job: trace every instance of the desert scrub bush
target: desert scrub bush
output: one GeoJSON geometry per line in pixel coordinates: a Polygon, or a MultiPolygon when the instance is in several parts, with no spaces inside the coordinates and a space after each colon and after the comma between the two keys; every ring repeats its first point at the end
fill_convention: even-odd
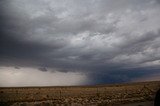
{"type": "Polygon", "coordinates": [[[32,106],[41,106],[41,104],[39,103],[34,103],[34,105],[32,106]]]}
{"type": "Polygon", "coordinates": [[[27,106],[27,104],[25,103],[21,103],[20,106],[27,106]]]}
{"type": "Polygon", "coordinates": [[[46,95],[46,98],[49,98],[49,95],[46,95]]]}
{"type": "Polygon", "coordinates": [[[51,105],[47,102],[42,102],[42,106],[49,106],[51,105]]]}

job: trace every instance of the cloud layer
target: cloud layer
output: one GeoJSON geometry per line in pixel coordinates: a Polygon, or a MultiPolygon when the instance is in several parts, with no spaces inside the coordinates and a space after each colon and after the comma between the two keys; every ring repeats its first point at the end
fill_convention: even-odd
{"type": "Polygon", "coordinates": [[[63,73],[65,72],[60,72],[56,71],[56,72],[49,71],[45,72],[37,70],[33,68],[26,68],[18,69],[10,67],[6,68],[7,67],[1,67],[0,76],[1,74],[0,81],[0,86],[3,87],[9,87],[26,86],[63,86],[61,85],[65,86],[80,85],[84,84],[82,85],[89,83],[86,81],[88,81],[87,77],[83,74],[77,72],[75,73],[71,72],[63,73]]]}
{"type": "Polygon", "coordinates": [[[80,72],[92,79],[91,84],[112,83],[119,82],[128,82],[137,77],[145,76],[152,73],[159,73],[160,65],[160,23],[160,13],[159,0],[121,0],[117,1],[109,0],[90,0],[86,1],[76,0],[41,0],[37,1],[31,0],[0,0],[0,28],[1,32],[0,39],[0,67],[33,67],[38,69],[41,71],[48,71],[47,67],[53,71],[66,72],[80,72]]]}

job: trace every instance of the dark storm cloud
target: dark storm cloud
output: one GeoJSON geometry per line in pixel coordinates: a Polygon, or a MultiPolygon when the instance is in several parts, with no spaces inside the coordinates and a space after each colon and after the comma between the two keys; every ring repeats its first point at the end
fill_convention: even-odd
{"type": "MultiPolygon", "coordinates": [[[[1,64],[0,65],[3,66],[13,66],[15,65],[26,66],[24,65],[31,66],[43,65],[43,61],[44,63],[46,58],[48,62],[49,60],[48,55],[44,55],[50,53],[52,50],[52,52],[57,49],[63,47],[63,42],[62,44],[58,44],[59,41],[52,42],[55,44],[51,46],[52,45],[45,44],[42,42],[35,42],[27,40],[25,40],[25,39],[30,37],[27,31],[31,30],[30,29],[30,27],[33,28],[35,27],[29,25],[34,25],[37,23],[33,23],[26,19],[27,17],[23,18],[25,17],[18,16],[18,15],[15,11],[15,14],[8,10],[10,9],[8,2],[10,1],[4,1],[6,0],[2,1],[1,0],[0,7],[1,12],[0,17],[0,59],[3,61],[0,61],[1,64]]],[[[40,22],[43,22],[43,19],[41,19],[42,21],[40,22]]]]}
{"type": "Polygon", "coordinates": [[[159,67],[160,53],[160,31],[159,18],[160,14],[159,12],[160,8],[156,4],[156,0],[122,0],[118,1],[108,0],[91,0],[87,1],[75,0],[65,1],[47,0],[45,1],[41,0],[37,1],[31,0],[22,0],[24,1],[16,0],[2,0],[0,3],[0,57],[0,66],[35,67],[41,71],[47,71],[48,68],[54,70],[64,72],[72,71],[77,72],[82,72],[91,76],[94,83],[124,82],[132,80],[132,78],[150,74],[149,72],[154,71],[156,72],[159,67]],[[135,76],[131,76],[134,70],[139,70],[135,72],[135,76]],[[152,68],[156,66],[156,69],[152,68]]]}
{"type": "Polygon", "coordinates": [[[41,71],[42,71],[46,72],[47,70],[47,68],[43,67],[39,68],[37,68],[41,71]]]}
{"type": "Polygon", "coordinates": [[[159,3],[160,3],[160,0],[155,0],[159,3]]]}
{"type": "Polygon", "coordinates": [[[91,77],[93,81],[92,82],[91,84],[98,84],[113,83],[123,83],[135,81],[133,79],[144,77],[151,75],[157,74],[159,74],[159,69],[155,69],[153,70],[154,69],[144,68],[146,69],[142,68],[134,68],[136,69],[118,70],[114,70],[106,72],[103,72],[103,75],[101,72],[93,73],[89,74],[93,77],[91,77]],[[152,74],[151,73],[150,71],[152,70],[152,74]]]}
{"type": "Polygon", "coordinates": [[[31,67],[34,62],[43,61],[44,56],[42,55],[52,50],[57,48],[50,47],[45,45],[29,42],[26,42],[16,39],[12,37],[10,37],[7,35],[1,33],[0,40],[0,58],[5,61],[1,61],[1,65],[5,65],[4,64],[8,65],[12,64],[13,65],[20,64],[18,65],[23,65],[23,61],[25,63],[25,59],[26,61],[30,62],[25,64],[28,65],[29,65],[31,61],[31,67]],[[3,63],[4,62],[6,63],[3,63]]]}
{"type": "Polygon", "coordinates": [[[14,68],[16,69],[20,69],[20,67],[15,66],[14,68]]]}

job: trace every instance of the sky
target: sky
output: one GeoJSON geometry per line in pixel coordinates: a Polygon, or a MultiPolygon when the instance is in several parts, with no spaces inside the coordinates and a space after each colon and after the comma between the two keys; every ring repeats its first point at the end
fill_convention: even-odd
{"type": "Polygon", "coordinates": [[[82,85],[110,84],[119,83],[124,83],[144,81],[151,81],[160,80],[160,11],[160,0],[0,0],[0,87],[21,86],[59,86],[82,85]]]}

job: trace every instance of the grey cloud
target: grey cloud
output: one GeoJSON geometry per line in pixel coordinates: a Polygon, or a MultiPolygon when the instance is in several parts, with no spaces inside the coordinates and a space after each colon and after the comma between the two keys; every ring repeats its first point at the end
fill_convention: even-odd
{"type": "Polygon", "coordinates": [[[28,0],[21,1],[15,0],[12,1],[8,0],[6,1],[2,0],[0,3],[0,29],[1,33],[0,38],[0,66],[35,67],[41,71],[45,71],[49,68],[56,70],[65,72],[70,71],[80,71],[91,75],[94,81],[98,79],[97,83],[107,82],[114,82],[118,81],[124,82],[131,79],[129,77],[133,70],[138,70],[137,75],[132,77],[140,76],[150,73],[145,73],[146,67],[141,67],[148,62],[153,62],[160,59],[159,51],[160,51],[159,43],[160,39],[159,12],[159,8],[148,0],[124,0],[116,1],[110,0],[82,1],[78,0],[64,1],[49,0],[45,1],[41,0],[40,1],[28,0]],[[122,75],[123,70],[125,71],[125,75],[122,75]],[[102,78],[97,76],[103,76],[102,78]],[[124,79],[120,78],[124,77],[124,79]]]}
{"type": "Polygon", "coordinates": [[[38,70],[46,72],[47,70],[48,72],[47,68],[43,67],[39,68],[38,69],[38,70]]]}
{"type": "MultiPolygon", "coordinates": [[[[138,40],[136,37],[134,41],[133,39],[126,41],[129,42],[125,44],[127,45],[120,47],[123,49],[121,49],[122,51],[118,54],[122,55],[123,54],[129,57],[134,55],[134,60],[136,56],[137,60],[138,59],[137,63],[139,64],[144,62],[156,59],[160,59],[156,56],[153,56],[153,54],[158,55],[158,52],[155,50],[160,48],[159,47],[155,47],[152,45],[155,45],[160,44],[156,41],[159,39],[160,39],[160,31],[157,32],[159,33],[155,33],[151,32],[147,33],[140,38],[138,40]],[[143,58],[139,57],[139,55],[144,57],[143,58]],[[149,51],[149,49],[153,50],[154,51],[149,51]]],[[[132,61],[132,58],[130,58],[128,59],[130,60],[125,62],[128,63],[130,61],[132,61]]]]}
{"type": "Polygon", "coordinates": [[[160,0],[155,0],[159,3],[160,3],[160,0]]]}
{"type": "Polygon", "coordinates": [[[20,67],[15,66],[14,68],[16,69],[20,69],[20,67]]]}

